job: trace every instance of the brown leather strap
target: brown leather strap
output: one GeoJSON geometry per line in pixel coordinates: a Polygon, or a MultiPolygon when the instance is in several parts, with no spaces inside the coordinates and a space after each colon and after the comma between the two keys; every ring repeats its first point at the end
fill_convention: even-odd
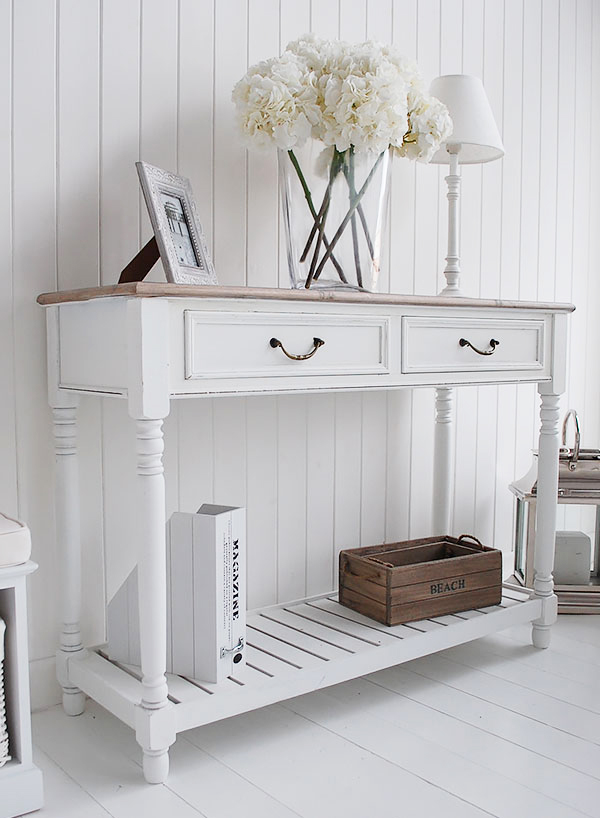
{"type": "Polygon", "coordinates": [[[118,283],[126,283],[142,281],[146,276],[159,258],[159,249],[154,235],[136,255],[121,272],[118,283]]]}

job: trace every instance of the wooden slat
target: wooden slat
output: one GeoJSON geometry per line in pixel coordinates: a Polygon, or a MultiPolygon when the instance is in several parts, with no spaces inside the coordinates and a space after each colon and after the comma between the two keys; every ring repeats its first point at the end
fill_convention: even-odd
{"type": "Polygon", "coordinates": [[[409,628],[403,625],[391,627],[386,626],[351,609],[340,605],[335,601],[331,599],[324,599],[309,603],[310,605],[331,612],[345,620],[361,624],[374,631],[382,632],[403,639],[418,635],[419,631],[414,628],[409,628]]]}
{"type": "Polygon", "coordinates": [[[259,649],[253,645],[248,644],[246,648],[246,660],[248,664],[265,673],[270,674],[274,677],[280,677],[285,674],[297,672],[298,668],[295,667],[288,662],[286,662],[259,649]]]}
{"type": "Polygon", "coordinates": [[[299,632],[270,618],[270,614],[253,617],[249,623],[252,627],[264,633],[272,636],[286,643],[291,644],[320,658],[330,660],[340,658],[348,652],[319,639],[299,632]]]}
{"type": "Polygon", "coordinates": [[[293,610],[289,611],[284,609],[280,609],[270,614],[270,617],[285,625],[301,632],[320,639],[323,641],[352,653],[371,648],[374,646],[332,629],[321,623],[316,622],[298,614],[293,610]]]}
{"type": "Polygon", "coordinates": [[[366,643],[376,646],[393,642],[396,637],[388,636],[380,631],[377,633],[372,633],[364,627],[353,621],[331,613],[318,607],[318,603],[310,603],[296,606],[287,609],[298,615],[313,621],[327,625],[329,629],[336,630],[342,634],[346,634],[366,643]]]}
{"type": "Polygon", "coordinates": [[[243,665],[235,668],[233,673],[230,675],[229,680],[241,686],[261,684],[268,678],[273,678],[253,667],[249,667],[243,665]]]}
{"type": "Polygon", "coordinates": [[[323,665],[326,660],[319,657],[314,654],[301,650],[290,644],[261,631],[254,629],[250,624],[247,635],[248,644],[269,654],[287,662],[293,667],[300,669],[323,665]]]}

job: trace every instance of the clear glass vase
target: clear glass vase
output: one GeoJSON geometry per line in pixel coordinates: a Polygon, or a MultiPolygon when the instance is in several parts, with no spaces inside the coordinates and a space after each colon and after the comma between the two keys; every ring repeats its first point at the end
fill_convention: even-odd
{"type": "Polygon", "coordinates": [[[391,150],[386,150],[381,155],[355,153],[353,147],[342,153],[310,139],[303,147],[279,152],[279,165],[282,211],[285,228],[287,256],[292,288],[338,288],[377,291],[381,269],[381,252],[386,221],[391,165],[391,150]]]}

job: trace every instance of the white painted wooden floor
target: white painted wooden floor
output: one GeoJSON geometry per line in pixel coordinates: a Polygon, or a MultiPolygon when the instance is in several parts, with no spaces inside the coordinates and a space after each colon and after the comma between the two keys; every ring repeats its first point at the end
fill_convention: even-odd
{"type": "Polygon", "coordinates": [[[549,651],[536,651],[529,643],[529,628],[521,627],[366,677],[181,734],[171,752],[171,773],[167,785],[149,786],[142,781],[140,754],[131,731],[93,702],[80,718],[67,718],[58,707],[34,715],[35,762],[43,769],[46,794],[45,818],[194,818],[289,818],[366,818],[381,815],[406,818],[501,816],[505,818],[600,816],[600,616],[561,616],[549,651]]]}

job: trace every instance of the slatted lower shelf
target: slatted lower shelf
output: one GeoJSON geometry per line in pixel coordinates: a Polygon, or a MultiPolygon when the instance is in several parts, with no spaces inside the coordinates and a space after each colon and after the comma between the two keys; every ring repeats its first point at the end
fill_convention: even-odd
{"type": "MultiPolygon", "coordinates": [[[[506,585],[500,605],[391,627],[380,624],[338,604],[335,597],[331,595],[283,606],[271,607],[249,615],[247,634],[247,665],[219,685],[168,675],[169,697],[175,707],[176,732],[218,720],[353,678],[460,644],[517,624],[534,620],[541,615],[541,601],[531,597],[530,590],[506,585]]],[[[139,669],[117,665],[96,652],[70,663],[70,675],[73,682],[125,722],[134,725],[134,709],[140,698],[139,669]]]]}

